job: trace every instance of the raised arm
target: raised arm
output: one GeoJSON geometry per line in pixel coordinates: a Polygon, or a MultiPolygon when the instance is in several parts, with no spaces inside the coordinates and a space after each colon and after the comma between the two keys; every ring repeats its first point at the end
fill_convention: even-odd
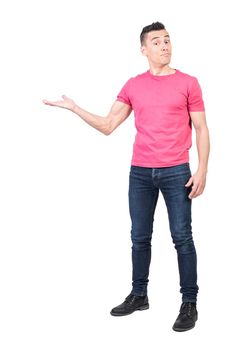
{"type": "Polygon", "coordinates": [[[55,106],[65,108],[75,113],[87,123],[99,131],[106,135],[111,134],[131,113],[132,109],[129,105],[116,100],[113,104],[107,116],[103,117],[94,114],[87,111],[76,105],[74,101],[66,96],[67,95],[62,95],[63,100],[59,101],[55,101],[41,100],[46,104],[51,106],[55,106]]]}

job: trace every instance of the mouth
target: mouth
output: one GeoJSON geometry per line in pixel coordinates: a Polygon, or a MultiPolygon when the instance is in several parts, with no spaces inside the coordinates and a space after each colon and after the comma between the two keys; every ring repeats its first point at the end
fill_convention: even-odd
{"type": "Polygon", "coordinates": [[[171,54],[168,53],[163,54],[160,56],[164,56],[167,57],[171,54]]]}

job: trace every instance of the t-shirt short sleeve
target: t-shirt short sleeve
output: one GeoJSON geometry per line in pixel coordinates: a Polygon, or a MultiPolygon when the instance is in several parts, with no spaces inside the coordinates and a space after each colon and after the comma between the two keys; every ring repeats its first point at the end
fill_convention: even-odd
{"type": "Polygon", "coordinates": [[[188,111],[191,112],[201,111],[205,111],[204,101],[203,100],[202,91],[199,83],[196,77],[193,77],[193,79],[191,83],[190,84],[188,92],[188,111]]]}
{"type": "Polygon", "coordinates": [[[127,104],[132,107],[131,101],[130,98],[130,87],[131,77],[124,85],[118,94],[116,100],[117,100],[126,104],[127,104]]]}

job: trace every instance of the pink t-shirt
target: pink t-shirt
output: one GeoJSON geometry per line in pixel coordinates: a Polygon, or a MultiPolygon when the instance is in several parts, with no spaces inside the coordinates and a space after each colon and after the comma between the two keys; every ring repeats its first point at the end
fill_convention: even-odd
{"type": "Polygon", "coordinates": [[[191,76],[176,69],[175,74],[157,76],[153,75],[150,70],[129,79],[122,88],[117,96],[117,100],[127,104],[134,110],[135,120],[135,124],[137,131],[133,147],[133,152],[131,164],[146,167],[164,167],[178,165],[189,161],[189,150],[192,144],[192,125],[189,111],[205,111],[201,88],[196,77],[191,76]]]}

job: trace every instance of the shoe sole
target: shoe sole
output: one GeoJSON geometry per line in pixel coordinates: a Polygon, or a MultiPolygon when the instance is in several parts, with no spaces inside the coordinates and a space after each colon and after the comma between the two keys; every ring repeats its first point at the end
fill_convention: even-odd
{"type": "Polygon", "coordinates": [[[194,328],[195,326],[195,325],[189,328],[183,329],[179,328],[175,328],[173,327],[172,329],[177,332],[182,332],[190,330],[194,328]]]}
{"type": "Polygon", "coordinates": [[[123,316],[131,314],[136,311],[141,311],[149,309],[149,304],[144,304],[146,305],[143,305],[132,311],[128,313],[122,314],[116,313],[111,311],[110,314],[113,316],[123,316]]]}

